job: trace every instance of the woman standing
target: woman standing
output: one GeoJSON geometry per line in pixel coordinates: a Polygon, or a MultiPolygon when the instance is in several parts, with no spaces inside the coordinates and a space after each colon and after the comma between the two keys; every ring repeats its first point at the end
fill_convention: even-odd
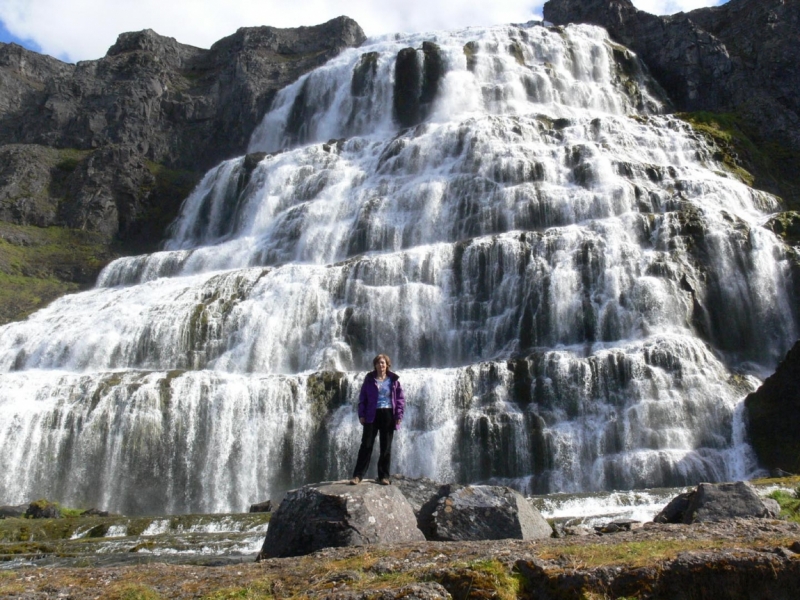
{"type": "Polygon", "coordinates": [[[381,353],[373,359],[374,370],[366,375],[360,391],[358,409],[359,420],[363,427],[362,438],[355,468],[350,484],[356,485],[361,482],[370,462],[376,436],[380,433],[378,467],[378,482],[382,485],[390,485],[391,447],[394,431],[399,429],[404,413],[405,399],[398,375],[390,371],[391,361],[387,355],[381,353]]]}

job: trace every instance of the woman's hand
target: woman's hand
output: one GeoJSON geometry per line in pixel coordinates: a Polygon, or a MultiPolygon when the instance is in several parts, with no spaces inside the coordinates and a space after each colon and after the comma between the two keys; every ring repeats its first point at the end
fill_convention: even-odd
{"type": "Polygon", "coordinates": [[[360,417],[359,420],[360,424],[364,425],[365,423],[365,419],[364,417],[360,417]]]}

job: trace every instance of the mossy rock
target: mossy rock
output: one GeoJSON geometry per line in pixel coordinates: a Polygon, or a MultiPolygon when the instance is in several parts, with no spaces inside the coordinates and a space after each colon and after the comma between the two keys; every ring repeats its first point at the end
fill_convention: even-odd
{"type": "Polygon", "coordinates": [[[794,211],[788,211],[776,215],[769,220],[765,226],[788,243],[795,246],[800,246],[800,212],[794,211]]]}

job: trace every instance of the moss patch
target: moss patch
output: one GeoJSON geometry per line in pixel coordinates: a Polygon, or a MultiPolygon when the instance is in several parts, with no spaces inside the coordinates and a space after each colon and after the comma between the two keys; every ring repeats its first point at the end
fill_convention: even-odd
{"type": "Polygon", "coordinates": [[[40,228],[0,222],[0,325],[24,318],[60,296],[91,287],[100,271],[115,255],[98,234],[59,227],[40,228]]]}

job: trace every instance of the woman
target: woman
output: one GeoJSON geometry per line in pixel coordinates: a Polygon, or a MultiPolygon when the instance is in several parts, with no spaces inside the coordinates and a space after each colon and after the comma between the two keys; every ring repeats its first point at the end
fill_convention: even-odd
{"type": "Polygon", "coordinates": [[[390,485],[391,447],[394,431],[399,429],[404,413],[405,399],[398,375],[390,371],[391,361],[387,355],[381,353],[373,359],[374,370],[366,375],[360,391],[358,409],[359,420],[363,427],[362,438],[354,473],[349,484],[356,485],[361,482],[370,462],[376,436],[380,434],[378,466],[378,482],[382,485],[390,485]]]}

